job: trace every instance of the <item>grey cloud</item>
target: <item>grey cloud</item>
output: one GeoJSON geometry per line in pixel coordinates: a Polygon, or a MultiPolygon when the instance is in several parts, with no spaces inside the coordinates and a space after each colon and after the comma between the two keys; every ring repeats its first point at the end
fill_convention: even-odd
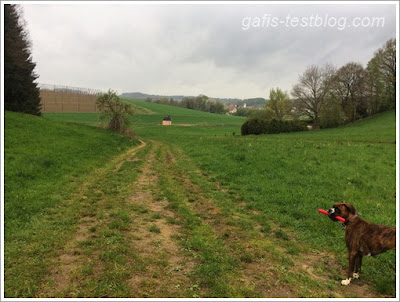
{"type": "Polygon", "coordinates": [[[278,4],[174,4],[139,4],[135,3],[105,4],[100,2],[95,4],[24,4],[25,16],[33,45],[33,56],[41,82],[105,89],[112,88],[122,92],[135,91],[170,94],[205,94],[218,97],[245,97],[267,96],[269,89],[277,86],[289,91],[309,64],[324,64],[330,62],[338,67],[350,61],[357,61],[365,66],[375,50],[382,46],[386,40],[395,36],[396,13],[393,5],[361,4],[310,5],[278,4]],[[277,27],[253,27],[243,31],[243,18],[262,18],[265,14],[285,21],[287,17],[296,18],[315,16],[353,19],[357,17],[385,16],[384,28],[356,28],[348,27],[344,29],[315,27],[285,27],[283,23],[277,27]]]}

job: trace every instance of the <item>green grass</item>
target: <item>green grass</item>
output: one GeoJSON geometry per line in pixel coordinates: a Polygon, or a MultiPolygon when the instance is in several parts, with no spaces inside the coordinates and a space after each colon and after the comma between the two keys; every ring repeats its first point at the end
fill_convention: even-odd
{"type": "MultiPolygon", "coordinates": [[[[396,226],[396,117],[392,110],[340,128],[288,134],[241,137],[228,135],[227,131],[241,126],[231,126],[238,121],[226,115],[221,123],[227,123],[229,127],[218,127],[216,120],[214,126],[194,126],[181,129],[165,127],[160,135],[151,131],[143,126],[138,127],[138,134],[147,137],[156,138],[180,147],[212,181],[218,181],[224,187],[237,194],[252,208],[263,212],[280,227],[290,229],[300,241],[306,242],[314,249],[328,249],[335,252],[343,266],[347,268],[347,255],[341,226],[332,222],[317,212],[318,208],[330,208],[333,203],[343,200],[353,204],[364,219],[375,223],[396,226]]],[[[382,293],[395,293],[395,254],[392,250],[372,260],[366,259],[366,264],[363,268],[363,278],[375,285],[376,289],[382,293]],[[380,275],[385,282],[376,281],[375,275],[380,275]]],[[[149,104],[154,112],[159,107],[154,104],[149,104]]],[[[192,117],[193,124],[197,124],[197,117],[192,117]]]]}
{"type": "MultiPolygon", "coordinates": [[[[353,204],[364,219],[378,224],[396,225],[396,117],[394,112],[387,112],[341,128],[288,134],[240,137],[240,127],[245,118],[218,115],[150,103],[130,101],[139,107],[137,116],[133,119],[135,133],[146,142],[155,141],[160,145],[154,170],[160,178],[156,188],[159,200],[169,200],[168,209],[176,213],[177,217],[167,219],[168,223],[181,226],[185,232],[178,239],[184,251],[199,262],[192,276],[192,287],[182,290],[182,295],[193,297],[201,296],[216,297],[257,296],[257,291],[242,285],[237,279],[245,265],[266,259],[271,266],[270,272],[283,284],[302,296],[328,296],[317,280],[290,270],[298,259],[309,253],[333,253],[336,259],[328,259],[347,269],[347,254],[342,227],[317,212],[318,208],[330,208],[333,203],[344,200],[353,204]],[[200,198],[218,207],[222,214],[211,221],[207,212],[197,205],[200,198]],[[173,125],[169,127],[161,126],[162,117],[171,114],[173,125]],[[177,162],[169,163],[172,154],[177,162]]],[[[92,169],[106,164],[107,159],[121,153],[134,143],[107,131],[75,123],[95,125],[99,123],[98,114],[45,114],[42,119],[6,113],[6,163],[6,218],[10,217],[6,225],[6,257],[8,280],[14,284],[19,273],[24,273],[16,253],[25,248],[24,264],[34,254],[46,255],[52,247],[62,244],[51,236],[47,242],[39,233],[39,242],[47,243],[44,247],[31,245],[43,226],[41,220],[43,215],[49,219],[65,210],[68,214],[59,227],[62,231],[72,229],[81,213],[62,204],[78,187],[92,169]]],[[[104,222],[88,228],[95,237],[82,243],[77,251],[78,255],[93,254],[98,249],[104,251],[98,256],[106,263],[107,275],[93,276],[96,268],[87,264],[79,268],[85,279],[81,295],[98,295],[123,296],[129,292],[124,284],[127,270],[141,272],[147,264],[138,255],[128,252],[130,246],[124,233],[136,222],[123,211],[128,207],[123,203],[112,204],[111,200],[122,198],[126,192],[121,189],[131,168],[138,169],[136,162],[126,162],[120,169],[120,177],[88,187],[89,196],[84,214],[104,222]],[[103,239],[116,244],[113,249],[102,246],[103,239]],[[101,199],[104,212],[95,209],[101,199]],[[130,262],[130,256],[137,260],[136,265],[130,262]]],[[[374,258],[364,259],[361,282],[371,283],[380,294],[391,295],[395,294],[395,253],[391,251],[374,258]]],[[[149,230],[154,237],[162,231],[154,222],[162,217],[142,205],[132,204],[128,208],[136,217],[147,216],[149,230]]],[[[37,284],[25,274],[25,281],[14,291],[27,296],[34,292],[37,284]]],[[[340,288],[340,273],[330,270],[329,264],[315,264],[320,272],[335,275],[330,288],[340,288]]],[[[38,268],[46,260],[34,257],[36,264],[30,266],[39,279],[47,272],[38,268]]],[[[129,178],[132,182],[138,170],[129,178]]]]}
{"type": "MultiPolygon", "coordinates": [[[[160,187],[160,199],[165,198],[170,201],[169,208],[174,210],[178,215],[184,219],[185,234],[180,239],[180,243],[183,249],[186,253],[200,262],[193,275],[195,286],[187,292],[187,296],[195,298],[201,297],[193,289],[202,289],[204,297],[230,297],[245,296],[241,288],[236,286],[235,281],[233,277],[234,269],[238,264],[234,256],[227,252],[223,242],[215,233],[212,227],[202,221],[197,212],[190,208],[190,203],[188,193],[192,188],[181,185],[184,183],[182,177],[185,173],[182,168],[176,165],[158,165],[157,170],[160,174],[159,189],[160,187]]],[[[158,154],[158,159],[161,163],[165,157],[165,150],[160,150],[158,154]]]]}
{"type": "MultiPolygon", "coordinates": [[[[294,233],[297,239],[308,244],[314,249],[328,249],[335,252],[343,265],[347,267],[347,256],[344,243],[344,235],[339,224],[333,223],[317,212],[318,208],[330,208],[333,203],[343,200],[353,204],[364,219],[380,224],[396,226],[396,169],[395,116],[394,112],[388,112],[345,127],[320,131],[289,134],[242,137],[205,136],[181,138],[175,144],[180,146],[185,152],[211,180],[218,181],[224,187],[237,194],[253,209],[263,212],[277,225],[294,233]]],[[[393,293],[395,289],[395,255],[393,251],[381,255],[364,266],[363,271],[363,279],[375,284],[377,291],[393,293]],[[387,282],[378,282],[375,277],[378,275],[387,282]]]]}
{"type": "MultiPolygon", "coordinates": [[[[220,135],[227,136],[240,135],[240,128],[245,119],[244,117],[231,116],[208,113],[171,106],[125,99],[130,103],[137,108],[137,114],[131,119],[134,131],[145,137],[151,137],[157,139],[162,139],[166,137],[199,136],[220,135]],[[162,125],[162,120],[166,115],[171,115],[172,121],[172,126],[167,127],[162,125]]],[[[100,113],[44,113],[45,117],[53,120],[80,123],[94,125],[104,124],[104,121],[100,120],[100,113]]]]}
{"type": "Polygon", "coordinates": [[[56,206],[65,197],[64,193],[68,194],[69,188],[75,187],[93,169],[101,166],[111,157],[119,154],[128,148],[134,146],[138,142],[133,142],[127,138],[98,128],[60,122],[54,122],[50,120],[6,111],[5,118],[5,172],[7,176],[5,183],[5,212],[7,219],[7,225],[23,225],[29,222],[34,216],[39,215],[47,208],[56,206]]]}
{"type": "Polygon", "coordinates": [[[172,138],[191,136],[226,135],[231,137],[235,131],[235,135],[240,135],[240,128],[245,119],[241,117],[222,115],[203,112],[165,105],[130,100],[126,100],[140,108],[145,108],[138,110],[139,114],[133,119],[134,127],[139,135],[158,139],[162,139],[167,137],[172,138]],[[172,120],[172,126],[161,126],[162,120],[166,115],[170,115],[172,120]]]}
{"type": "Polygon", "coordinates": [[[156,225],[154,224],[150,226],[149,231],[155,233],[159,233],[157,234],[161,233],[161,231],[159,227],[156,225]]]}
{"type": "Polygon", "coordinates": [[[91,179],[99,177],[101,170],[112,158],[139,143],[120,135],[98,128],[62,122],[57,122],[46,119],[18,113],[5,112],[5,198],[4,202],[5,230],[5,296],[32,296],[38,289],[38,281],[49,273],[47,257],[51,256],[63,245],[74,230],[79,217],[87,212],[73,203],[81,204],[84,185],[90,183],[91,179]]]}
{"type": "Polygon", "coordinates": [[[63,114],[57,113],[44,113],[43,115],[47,118],[58,121],[67,122],[79,123],[81,124],[96,125],[100,124],[101,120],[100,119],[100,113],[61,113],[63,114]]]}

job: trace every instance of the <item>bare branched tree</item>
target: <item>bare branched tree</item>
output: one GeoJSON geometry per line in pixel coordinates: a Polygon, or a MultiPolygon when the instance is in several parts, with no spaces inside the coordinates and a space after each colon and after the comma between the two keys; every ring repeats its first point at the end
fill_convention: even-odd
{"type": "Polygon", "coordinates": [[[341,103],[342,109],[349,121],[355,121],[357,118],[357,114],[364,116],[368,116],[368,105],[366,102],[365,91],[366,71],[360,63],[350,62],[339,69],[334,76],[333,89],[333,96],[341,103]]]}
{"type": "Polygon", "coordinates": [[[297,109],[304,114],[308,115],[313,121],[313,128],[319,128],[320,124],[320,113],[323,106],[327,100],[333,84],[333,77],[335,73],[335,68],[329,64],[324,65],[326,66],[320,67],[313,65],[307,68],[305,72],[299,77],[299,83],[294,86],[291,92],[292,95],[295,99],[295,105],[297,109]]]}
{"type": "Polygon", "coordinates": [[[375,54],[380,71],[386,84],[386,89],[387,95],[395,108],[396,102],[396,39],[391,39],[386,42],[384,46],[378,50],[375,54]]]}

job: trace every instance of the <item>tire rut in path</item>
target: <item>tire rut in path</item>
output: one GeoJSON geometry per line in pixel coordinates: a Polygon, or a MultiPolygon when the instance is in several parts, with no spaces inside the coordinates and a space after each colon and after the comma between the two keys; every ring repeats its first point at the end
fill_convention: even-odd
{"type": "MultiPolygon", "coordinates": [[[[101,223],[94,215],[87,216],[81,213],[76,232],[59,252],[56,259],[50,259],[51,265],[47,278],[43,281],[37,297],[69,297],[77,294],[69,289],[76,287],[76,284],[80,279],[75,277],[77,269],[84,264],[91,264],[93,258],[98,258],[100,251],[95,251],[90,258],[83,254],[82,245],[93,233],[91,230],[101,223]]],[[[79,200],[83,201],[81,206],[85,207],[84,203],[88,198],[87,196],[91,186],[95,184],[109,172],[103,166],[95,176],[90,176],[86,182],[82,184],[81,188],[77,195],[69,202],[73,207],[79,200]]],[[[144,141],[140,141],[140,145],[133,148],[118,156],[111,161],[112,173],[116,173],[125,162],[134,160],[136,153],[147,145],[144,141]]],[[[96,275],[100,274],[103,270],[102,266],[97,265],[93,268],[96,275]]],[[[100,191],[95,193],[102,194],[100,191]]]]}
{"type": "Polygon", "coordinates": [[[135,250],[141,259],[146,263],[146,267],[143,271],[134,273],[128,281],[133,297],[178,297],[182,295],[183,289],[191,286],[190,279],[190,275],[195,265],[194,261],[183,254],[180,250],[180,246],[176,241],[180,236],[180,226],[171,222],[179,220],[173,211],[168,209],[168,201],[164,199],[157,199],[158,191],[157,186],[158,176],[153,166],[159,164],[156,159],[156,152],[161,146],[157,143],[153,143],[153,149],[148,153],[146,162],[139,177],[135,183],[134,188],[134,193],[130,199],[130,202],[137,206],[140,216],[134,213],[132,218],[135,222],[136,231],[132,233],[132,240],[135,250]]]}

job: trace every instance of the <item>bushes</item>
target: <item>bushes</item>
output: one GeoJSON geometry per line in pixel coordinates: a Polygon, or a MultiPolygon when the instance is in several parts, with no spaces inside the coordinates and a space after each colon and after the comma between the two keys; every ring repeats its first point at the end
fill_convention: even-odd
{"type": "Polygon", "coordinates": [[[108,126],[108,128],[113,130],[117,132],[134,138],[134,134],[129,127],[130,123],[129,119],[134,113],[133,107],[129,104],[123,102],[117,95],[115,91],[110,90],[106,93],[101,95],[97,98],[96,104],[101,113],[102,113],[101,118],[110,120],[108,126]]]}
{"type": "Polygon", "coordinates": [[[304,122],[298,121],[292,121],[270,120],[262,119],[257,117],[249,119],[242,125],[241,130],[242,135],[249,135],[253,134],[257,135],[262,134],[272,134],[290,132],[304,131],[308,130],[307,126],[304,122]]]}

